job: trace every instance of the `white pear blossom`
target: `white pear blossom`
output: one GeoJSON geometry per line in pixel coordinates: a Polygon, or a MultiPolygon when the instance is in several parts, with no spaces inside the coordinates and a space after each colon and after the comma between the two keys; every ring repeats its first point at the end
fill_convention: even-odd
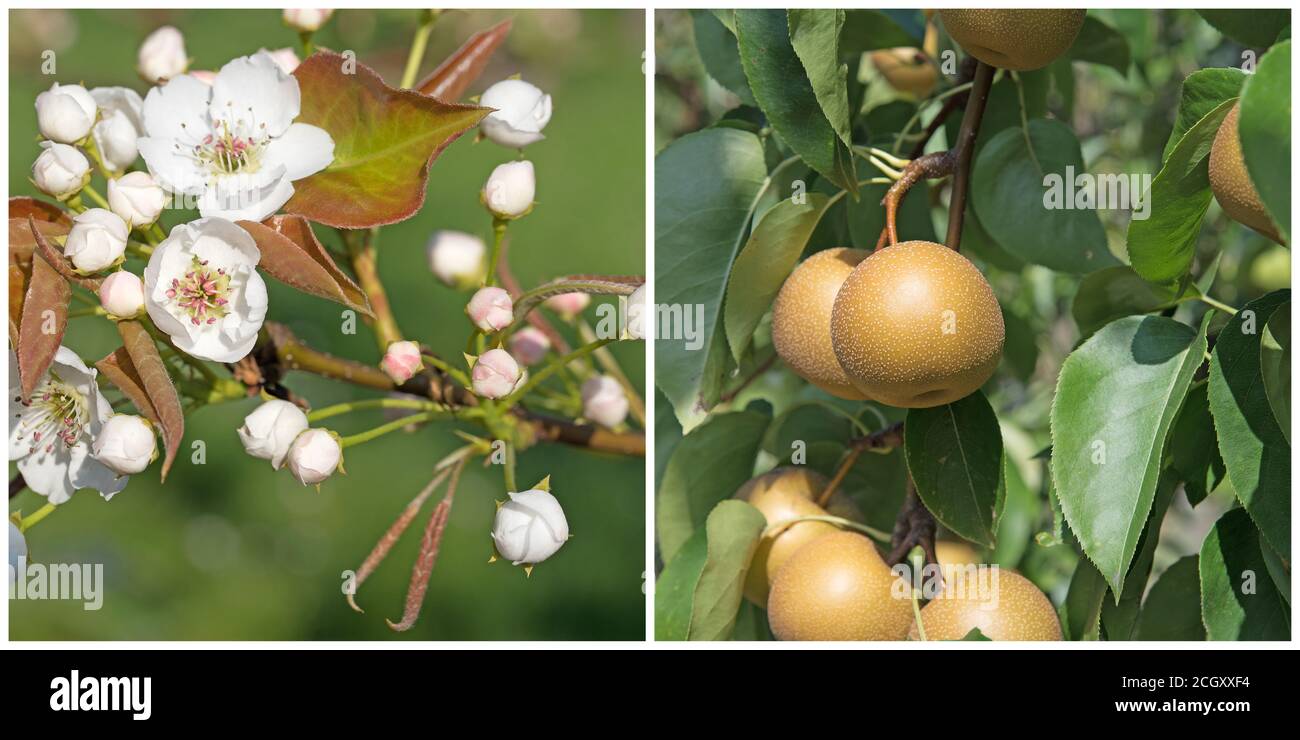
{"type": "Polygon", "coordinates": [[[253,347],[267,312],[268,299],[266,286],[256,268],[261,256],[254,240],[245,230],[225,219],[208,218],[176,226],[165,240],[155,247],[144,273],[146,308],[155,325],[170,336],[178,348],[192,356],[217,362],[234,362],[246,356],[253,347]]]}
{"type": "Polygon", "coordinates": [[[497,552],[515,565],[540,563],[553,555],[569,538],[569,527],[560,503],[551,493],[538,489],[508,494],[510,500],[498,507],[495,518],[492,536],[497,552]]]}
{"type": "Polygon", "coordinates": [[[38,189],[60,200],[64,200],[79,192],[90,178],[90,162],[77,148],[67,145],[46,141],[41,143],[43,150],[34,163],[31,178],[38,189]]]}
{"type": "Polygon", "coordinates": [[[143,121],[143,101],[135,91],[124,87],[102,87],[93,89],[89,92],[100,110],[100,119],[94,126],[92,131],[95,144],[106,167],[113,171],[121,171],[134,163],[138,156],[137,139],[144,134],[143,121]]]}
{"type": "Polygon", "coordinates": [[[145,226],[156,222],[167,202],[167,196],[147,172],[132,172],[108,181],[107,198],[112,211],[131,227],[145,226]]]}
{"type": "Polygon", "coordinates": [[[73,350],[60,346],[50,367],[40,379],[28,401],[23,401],[17,371],[17,357],[11,352],[9,358],[10,403],[9,460],[14,462],[29,488],[55,504],[63,504],[79,489],[91,488],[100,491],[106,500],[123,489],[128,482],[91,455],[91,445],[112,413],[111,406],[100,392],[96,382],[97,371],[87,367],[73,350]]]}
{"type": "Polygon", "coordinates": [[[496,167],[490,175],[481,192],[481,201],[495,217],[502,219],[516,219],[528,214],[532,209],[535,196],[535,172],[532,162],[524,160],[505,163],[496,167]]]}
{"type": "Polygon", "coordinates": [[[552,112],[551,97],[532,84],[518,79],[508,79],[493,84],[481,96],[480,105],[496,109],[480,123],[483,134],[494,143],[511,148],[520,148],[544,139],[542,130],[550,120],[552,112]]]}
{"type": "Polygon", "coordinates": [[[294,194],[292,182],[324,169],[334,159],[334,142],[327,132],[315,126],[294,122],[300,111],[300,91],[297,79],[284,73],[270,54],[264,52],[232,60],[222,68],[210,86],[190,75],[181,75],[149,92],[144,103],[144,120],[146,135],[136,142],[142,156],[158,183],[168,190],[197,198],[201,216],[260,221],[276,212],[294,194]]]}
{"type": "Polygon", "coordinates": [[[102,281],[98,290],[101,305],[110,316],[125,319],[134,318],[144,311],[144,288],[142,280],[132,272],[120,270],[112,273],[102,281]]]}
{"type": "Polygon", "coordinates": [[[623,422],[629,410],[629,401],[621,384],[609,375],[595,375],[586,380],[581,387],[581,394],[583,405],[583,416],[603,426],[612,428],[623,422]]]}
{"type": "Polygon", "coordinates": [[[251,456],[270,461],[274,469],[279,470],[291,446],[298,435],[308,429],[309,423],[306,415],[296,404],[280,399],[274,399],[265,402],[246,417],[243,424],[237,431],[244,448],[251,456]]]}
{"type": "Polygon", "coordinates": [[[322,482],[331,476],[338,467],[342,459],[342,449],[336,436],[325,429],[308,429],[297,436],[287,454],[286,462],[290,471],[297,480],[304,485],[314,485],[322,482]]]}
{"type": "Polygon", "coordinates": [[[189,61],[186,53],[183,36],[179,30],[171,26],[163,26],[152,32],[144,41],[138,50],[137,71],[144,80],[151,84],[161,83],[183,74],[187,69],[189,61]]]}
{"type": "Polygon", "coordinates": [[[50,89],[38,95],[35,102],[40,133],[46,138],[62,144],[72,144],[85,138],[90,132],[96,118],[97,110],[96,102],[85,88],[79,85],[61,85],[55,82],[50,89]]]}
{"type": "Polygon", "coordinates": [[[150,422],[139,416],[128,414],[115,414],[107,420],[92,444],[93,457],[120,475],[130,475],[142,472],[155,457],[157,450],[157,440],[150,422]]]}
{"type": "Polygon", "coordinates": [[[313,32],[319,29],[333,15],[334,9],[314,8],[306,9],[284,9],[282,16],[284,23],[290,27],[301,32],[313,32]]]}
{"type": "Polygon", "coordinates": [[[109,268],[122,260],[129,234],[129,229],[121,217],[107,209],[95,208],[87,210],[73,217],[73,224],[66,238],[64,252],[79,272],[90,274],[109,268]]]}
{"type": "Polygon", "coordinates": [[[626,323],[625,330],[628,338],[636,340],[645,340],[646,294],[646,285],[642,284],[628,298],[626,304],[626,323]]]}
{"type": "Polygon", "coordinates": [[[427,246],[427,253],[430,269],[439,280],[450,287],[461,289],[466,289],[480,283],[484,278],[486,248],[482,239],[467,233],[456,231],[438,231],[433,234],[427,246]]]}

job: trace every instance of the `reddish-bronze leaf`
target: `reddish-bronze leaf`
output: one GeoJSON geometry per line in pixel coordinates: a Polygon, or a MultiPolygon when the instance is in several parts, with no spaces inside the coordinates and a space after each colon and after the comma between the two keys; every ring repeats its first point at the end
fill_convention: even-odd
{"type": "MultiPolygon", "coordinates": [[[[179,397],[153,339],[143,324],[135,320],[116,322],[123,342],[123,348],[134,369],[134,375],[153,409],[156,421],[161,428],[165,451],[161,472],[161,480],[165,479],[180,446],[184,431],[184,416],[179,397]]],[[[145,408],[137,403],[143,413],[145,408]]]]}
{"type": "Polygon", "coordinates": [[[120,347],[96,363],[95,367],[114,385],[127,396],[143,415],[155,423],[161,425],[161,421],[156,408],[145,390],[143,381],[124,347],[120,347]]]}
{"type": "Polygon", "coordinates": [[[503,42],[511,29],[512,21],[508,19],[492,27],[474,34],[463,45],[447,58],[429,75],[417,84],[415,90],[447,102],[457,102],[480,75],[497,47],[503,42]]]}
{"type": "Polygon", "coordinates": [[[9,273],[9,304],[8,321],[10,345],[14,347],[18,346],[20,322],[25,292],[27,288],[27,280],[28,274],[19,266],[11,262],[8,267],[9,273]]]}
{"type": "Polygon", "coordinates": [[[90,278],[77,274],[67,258],[50,244],[46,235],[45,228],[29,216],[28,220],[29,234],[35,241],[35,251],[66,280],[93,292],[97,292],[99,287],[102,282],[102,278],[90,278]]]}
{"type": "Polygon", "coordinates": [[[69,214],[57,206],[31,197],[10,197],[9,202],[9,218],[26,220],[29,216],[38,221],[62,224],[70,228],[72,221],[69,214]]]}
{"type": "Polygon", "coordinates": [[[368,316],[373,316],[366,294],[337,265],[324,247],[315,237],[308,221],[300,216],[275,216],[263,222],[239,221],[238,224],[252,235],[261,253],[259,267],[276,279],[303,292],[336,302],[361,312],[368,316]]]}
{"type": "Polygon", "coordinates": [[[429,580],[440,550],[440,543],[448,520],[460,473],[465,464],[463,460],[454,466],[451,479],[445,496],[433,510],[422,538],[419,553],[412,569],[402,620],[395,623],[386,619],[389,627],[395,631],[405,631],[413,627],[418,619],[427,590],[429,580]]]}
{"type": "Polygon", "coordinates": [[[30,272],[30,263],[32,254],[36,247],[36,238],[33,228],[37,229],[47,239],[66,236],[70,229],[68,225],[62,223],[43,221],[31,216],[9,219],[9,261],[11,265],[17,264],[25,271],[30,272]]]}
{"type": "Polygon", "coordinates": [[[27,399],[51,364],[60,345],[66,328],[71,289],[67,281],[40,256],[33,259],[31,277],[23,302],[22,315],[18,330],[17,355],[22,397],[27,399]]]}
{"type": "Polygon", "coordinates": [[[446,146],[478,123],[491,109],[446,103],[418,92],[391,88],[372,70],[349,57],[319,50],[294,70],[301,89],[301,113],[297,121],[323,128],[334,140],[334,161],[324,170],[294,183],[295,193],[283,210],[333,227],[357,229],[394,223],[413,216],[424,203],[429,165],[446,146]]]}

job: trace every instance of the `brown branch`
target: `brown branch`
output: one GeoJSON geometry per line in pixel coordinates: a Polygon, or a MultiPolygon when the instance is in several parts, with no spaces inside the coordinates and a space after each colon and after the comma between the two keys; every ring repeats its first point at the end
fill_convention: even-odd
{"type": "Polygon", "coordinates": [[[975,73],[969,103],[966,107],[954,150],[957,154],[952,191],[950,197],[949,218],[946,245],[955,250],[959,250],[967,196],[976,141],[990,92],[995,68],[978,61],[975,73]]]}
{"type": "Polygon", "coordinates": [[[897,422],[893,424],[864,436],[851,439],[848,446],[849,452],[838,468],[834,477],[819,497],[818,506],[826,507],[831,498],[860,456],[865,450],[891,450],[903,444],[903,422],[897,422]]]}
{"type": "Polygon", "coordinates": [[[903,562],[914,547],[920,546],[925,554],[925,565],[938,563],[935,551],[935,538],[937,526],[935,519],[920,501],[914,483],[909,476],[907,486],[907,495],[897,518],[891,539],[891,548],[886,560],[888,564],[893,565],[903,562]]]}

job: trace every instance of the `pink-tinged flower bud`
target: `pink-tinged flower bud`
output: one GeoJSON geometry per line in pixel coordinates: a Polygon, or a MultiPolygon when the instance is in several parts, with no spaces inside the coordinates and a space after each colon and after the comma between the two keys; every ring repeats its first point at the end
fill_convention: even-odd
{"type": "Polygon", "coordinates": [[[589,294],[578,292],[557,295],[545,300],[545,305],[566,319],[570,320],[585,310],[592,300],[589,294]]]}
{"type": "Polygon", "coordinates": [[[508,342],[512,356],[519,362],[527,366],[535,365],[543,360],[546,354],[551,349],[551,343],[547,335],[535,327],[529,326],[521,329],[511,335],[508,342]]]}
{"type": "Polygon", "coordinates": [[[97,117],[97,104],[89,92],[81,85],[61,85],[55,82],[49,90],[38,94],[35,103],[40,133],[46,138],[62,144],[72,144],[86,137],[91,131],[97,117]]]}
{"type": "Polygon", "coordinates": [[[243,425],[236,431],[247,453],[256,458],[269,460],[276,471],[281,467],[288,452],[295,439],[308,428],[309,424],[306,414],[294,403],[279,399],[274,399],[265,402],[245,417],[243,425]]]}
{"type": "Polygon", "coordinates": [[[503,219],[514,219],[522,217],[531,211],[535,196],[535,173],[533,164],[528,160],[505,163],[496,167],[489,177],[481,193],[481,201],[495,217],[503,219]]]}
{"type": "Polygon", "coordinates": [[[478,290],[467,303],[466,312],[476,327],[485,332],[499,331],[510,325],[513,320],[513,302],[508,292],[498,287],[485,287],[478,290]]]}
{"type": "Polygon", "coordinates": [[[142,472],[152,460],[156,452],[156,439],[152,426],[142,417],[126,414],[116,414],[106,421],[95,438],[92,447],[94,458],[119,475],[130,475],[142,472]]]}
{"type": "Polygon", "coordinates": [[[486,246],[480,238],[464,232],[443,230],[433,234],[426,248],[430,269],[439,280],[450,287],[461,289],[467,289],[480,284],[484,277],[486,246]]]}
{"type": "Polygon", "coordinates": [[[584,382],[581,391],[583,406],[583,416],[592,421],[606,427],[612,428],[623,422],[629,410],[629,402],[622,386],[612,377],[605,375],[596,375],[584,382]]]}
{"type": "Polygon", "coordinates": [[[521,378],[519,365],[509,353],[501,349],[492,349],[479,356],[471,373],[472,387],[475,394],[481,397],[492,399],[504,398],[514,391],[521,378]]]}
{"type": "Polygon", "coordinates": [[[287,466],[296,479],[304,485],[313,485],[318,484],[329,478],[338,467],[342,458],[342,449],[335,435],[325,429],[309,429],[299,434],[289,449],[286,460],[287,466]]]}
{"type": "Polygon", "coordinates": [[[185,73],[189,62],[181,32],[172,26],[163,26],[151,33],[141,45],[138,52],[137,71],[146,82],[153,84],[164,82],[185,73]]]}
{"type": "Polygon", "coordinates": [[[407,381],[423,368],[423,363],[419,346],[413,341],[398,341],[390,343],[381,362],[381,368],[394,382],[399,385],[407,381]]]}
{"type": "Polygon", "coordinates": [[[284,23],[295,30],[302,32],[313,32],[319,29],[333,15],[334,9],[311,8],[307,9],[285,9],[282,16],[284,23]]]}
{"type": "Polygon", "coordinates": [[[123,319],[134,318],[144,311],[144,287],[141,278],[125,269],[112,273],[102,281],[98,293],[103,308],[112,316],[123,319]]]}
{"type": "Polygon", "coordinates": [[[159,218],[168,198],[148,172],[137,171],[126,174],[119,178],[108,180],[107,198],[112,211],[133,228],[152,224],[159,218]]]}

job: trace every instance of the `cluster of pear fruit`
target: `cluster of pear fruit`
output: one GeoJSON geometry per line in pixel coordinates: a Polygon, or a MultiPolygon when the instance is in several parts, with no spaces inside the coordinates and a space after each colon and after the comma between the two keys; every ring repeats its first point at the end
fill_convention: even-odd
{"type": "Polygon", "coordinates": [[[807,517],[832,516],[861,522],[861,513],[850,498],[836,491],[823,508],[817,501],[829,483],[823,475],[805,468],[791,467],[775,469],[746,483],[734,496],[755,506],[767,518],[768,526],[752,559],[744,586],[744,597],[767,610],[771,630],[778,639],[847,641],[919,639],[923,627],[926,640],[961,640],[976,628],[990,640],[1062,640],[1061,625],[1049,600],[1029,580],[1016,573],[993,566],[980,566],[976,551],[964,543],[943,541],[935,545],[944,583],[942,592],[921,609],[919,626],[913,612],[911,586],[892,571],[869,538],[826,521],[795,521],[807,517]]]}

